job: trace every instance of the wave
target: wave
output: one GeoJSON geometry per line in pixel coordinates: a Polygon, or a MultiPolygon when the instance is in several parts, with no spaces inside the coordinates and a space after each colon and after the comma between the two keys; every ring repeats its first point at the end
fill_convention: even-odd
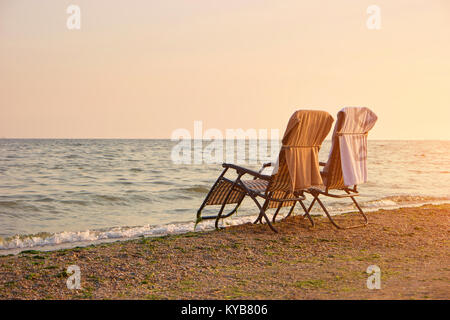
{"type": "Polygon", "coordinates": [[[132,202],[147,202],[152,200],[149,194],[143,194],[139,191],[126,191],[127,195],[98,194],[92,193],[76,194],[72,197],[61,197],[61,199],[48,197],[41,197],[37,199],[33,196],[25,199],[15,200],[0,200],[0,209],[19,209],[40,211],[40,207],[43,205],[56,205],[60,204],[67,205],[75,205],[88,206],[92,204],[103,205],[128,205],[132,202]]]}
{"type": "MultiPolygon", "coordinates": [[[[442,197],[407,195],[397,195],[384,197],[374,200],[370,200],[362,201],[362,199],[358,200],[361,207],[366,211],[372,211],[380,209],[396,209],[402,207],[406,207],[427,204],[438,204],[450,202],[450,197],[442,197]]],[[[349,200],[340,200],[329,203],[325,200],[327,207],[332,214],[340,214],[356,210],[349,200]]],[[[312,209],[312,214],[321,214],[321,208],[317,205],[312,209]]]]}
{"type": "Polygon", "coordinates": [[[395,196],[390,196],[384,197],[375,201],[391,201],[397,204],[412,203],[422,203],[432,201],[443,201],[450,200],[450,197],[439,197],[431,196],[409,195],[397,195],[395,196]]]}
{"type": "MultiPolygon", "coordinates": [[[[114,241],[135,239],[141,237],[152,237],[186,233],[194,231],[205,231],[214,229],[214,220],[207,220],[196,226],[193,222],[174,223],[158,226],[153,226],[149,225],[132,227],[117,227],[105,230],[88,230],[76,232],[66,231],[52,234],[48,233],[42,233],[31,235],[18,235],[4,239],[0,237],[0,255],[13,254],[20,253],[23,249],[38,248],[42,250],[53,250],[61,248],[68,248],[80,245],[88,245],[114,241]]],[[[252,222],[257,217],[255,216],[248,216],[236,217],[222,221],[222,226],[226,227],[234,225],[239,225],[252,222]]]]}
{"type": "MultiPolygon", "coordinates": [[[[41,233],[29,235],[16,235],[12,237],[4,238],[0,238],[0,255],[12,254],[16,254],[24,249],[33,248],[38,248],[42,250],[53,250],[63,248],[68,248],[121,240],[128,240],[143,237],[152,237],[176,234],[180,234],[194,231],[194,222],[181,222],[162,225],[149,225],[129,227],[116,227],[102,230],[66,231],[55,233],[41,233]]],[[[420,206],[426,204],[437,204],[450,203],[450,197],[413,196],[407,195],[384,197],[378,200],[362,202],[361,205],[364,207],[366,212],[376,211],[380,209],[392,209],[396,208],[420,206]]],[[[222,226],[228,226],[239,225],[252,222],[257,216],[253,214],[251,215],[235,216],[222,221],[222,226]]],[[[333,215],[336,215],[356,210],[351,206],[329,206],[330,211],[333,211],[333,215]]],[[[214,229],[214,220],[205,220],[196,227],[195,231],[205,231],[214,229]]],[[[317,212],[312,212],[313,215],[317,215],[317,212]]],[[[280,214],[281,219],[284,214],[280,214]]]]}
{"type": "Polygon", "coordinates": [[[172,188],[159,193],[158,197],[161,199],[169,200],[186,199],[192,199],[196,197],[201,196],[199,197],[206,195],[210,189],[204,186],[198,185],[195,186],[178,188],[172,188]]]}
{"type": "Polygon", "coordinates": [[[20,206],[20,203],[17,201],[0,201],[0,207],[13,207],[20,206]]]}
{"type": "MultiPolygon", "coordinates": [[[[7,200],[5,201],[0,201],[0,210],[3,209],[4,210],[10,211],[11,209],[18,210],[24,210],[34,212],[39,212],[41,211],[39,207],[33,204],[23,200],[13,200],[11,201],[7,200]]],[[[1,214],[5,212],[1,211],[0,211],[0,215],[1,214]]]]}
{"type": "MultiPolygon", "coordinates": [[[[76,232],[67,231],[51,234],[18,235],[7,238],[0,238],[0,254],[10,254],[12,249],[14,253],[18,253],[22,249],[38,247],[52,249],[62,244],[71,244],[80,243],[89,244],[112,240],[127,239],[131,239],[143,236],[161,236],[171,234],[185,233],[194,230],[194,222],[189,223],[184,223],[170,224],[159,226],[152,226],[148,225],[133,227],[117,227],[106,230],[88,230],[76,232]]],[[[197,231],[212,229],[213,223],[204,223],[196,228],[197,231]]]]}
{"type": "Polygon", "coordinates": [[[200,193],[205,194],[209,192],[210,188],[204,187],[206,186],[202,186],[196,185],[198,186],[195,186],[183,188],[177,189],[180,191],[184,191],[196,193],[200,193]]]}
{"type": "Polygon", "coordinates": [[[96,194],[91,196],[92,199],[97,202],[119,202],[126,202],[127,200],[127,199],[122,197],[110,195],[100,194],[96,194]]]}

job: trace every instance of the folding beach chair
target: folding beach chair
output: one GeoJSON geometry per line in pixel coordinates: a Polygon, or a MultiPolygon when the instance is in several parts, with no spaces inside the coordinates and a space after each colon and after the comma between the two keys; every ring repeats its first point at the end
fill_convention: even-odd
{"type": "Polygon", "coordinates": [[[282,140],[283,145],[280,151],[277,163],[271,175],[262,174],[263,169],[271,164],[265,164],[262,169],[258,172],[235,165],[226,163],[222,165],[224,169],[210,190],[197,213],[197,223],[206,219],[215,219],[215,226],[217,230],[219,219],[228,217],[235,213],[245,197],[248,196],[256,203],[260,213],[254,223],[262,222],[263,217],[273,232],[277,232],[266,214],[267,209],[276,208],[273,221],[281,208],[291,206],[288,216],[292,213],[297,202],[299,202],[310,222],[314,224],[303,203],[305,199],[303,192],[307,188],[318,185],[322,185],[318,160],[318,154],[320,146],[330,130],[333,120],[332,116],[326,112],[322,111],[298,110],[291,117],[282,140]],[[220,209],[217,215],[202,217],[202,211],[206,205],[221,205],[220,209]],[[226,172],[230,169],[236,170],[237,178],[233,180],[225,177],[226,172]],[[234,209],[223,215],[224,207],[229,204],[234,205],[234,209]],[[252,179],[243,180],[244,175],[250,176],[252,179]],[[262,198],[262,204],[257,200],[262,198]]]}
{"type": "Polygon", "coordinates": [[[314,187],[306,191],[314,197],[307,211],[309,213],[317,201],[333,225],[339,229],[347,229],[364,226],[368,224],[368,219],[355,198],[359,193],[357,190],[357,185],[367,182],[367,136],[377,120],[377,116],[369,108],[351,107],[347,107],[342,109],[338,114],[332,138],[332,145],[327,163],[320,162],[319,164],[325,167],[321,173],[324,183],[324,187],[314,187]],[[324,204],[319,198],[320,195],[336,198],[344,198],[349,197],[353,202],[364,220],[363,224],[344,227],[339,226],[330,215],[324,204]],[[331,190],[337,190],[339,193],[330,193],[331,190]]]}

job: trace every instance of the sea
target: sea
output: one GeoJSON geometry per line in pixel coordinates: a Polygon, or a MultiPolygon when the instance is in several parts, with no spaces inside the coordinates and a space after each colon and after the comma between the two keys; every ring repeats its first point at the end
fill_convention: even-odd
{"type": "MultiPolygon", "coordinates": [[[[23,250],[50,250],[144,237],[193,232],[197,211],[208,191],[223,169],[220,163],[180,163],[173,160],[173,151],[178,142],[167,140],[141,139],[136,140],[110,139],[0,139],[0,255],[17,253],[23,250]]],[[[369,182],[359,186],[359,201],[365,211],[446,203],[450,203],[450,141],[392,141],[368,140],[368,154],[369,182]]],[[[255,204],[247,198],[235,216],[225,219],[221,223],[224,227],[253,221],[258,213],[255,204]]],[[[333,215],[356,210],[348,199],[323,198],[333,215]]],[[[319,153],[320,161],[326,161],[331,145],[330,141],[325,141],[319,153]]],[[[213,221],[207,219],[196,227],[196,231],[213,229],[213,221]]],[[[247,140],[240,151],[238,147],[228,152],[247,152],[250,144],[247,140]]],[[[258,170],[261,164],[250,161],[242,166],[258,170]]],[[[312,213],[319,216],[322,212],[316,207],[312,213]]],[[[210,214],[219,208],[215,206],[207,209],[210,214]]],[[[200,141],[200,148],[207,146],[206,142],[200,141]]],[[[284,209],[280,217],[288,211],[284,209]]],[[[299,208],[295,213],[301,213],[299,208]]]]}

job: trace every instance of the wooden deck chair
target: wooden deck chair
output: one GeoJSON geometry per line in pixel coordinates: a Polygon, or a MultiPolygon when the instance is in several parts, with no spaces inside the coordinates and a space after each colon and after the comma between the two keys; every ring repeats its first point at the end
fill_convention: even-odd
{"type": "Polygon", "coordinates": [[[368,219],[355,198],[359,193],[356,186],[367,181],[367,136],[377,120],[377,116],[368,108],[358,108],[348,107],[341,110],[338,114],[332,138],[332,144],[327,163],[321,162],[319,164],[325,168],[321,172],[324,183],[324,187],[320,188],[315,187],[308,190],[307,193],[311,194],[314,198],[307,211],[309,214],[316,201],[334,226],[339,229],[347,229],[365,226],[368,224],[368,219]],[[320,195],[336,198],[350,198],[364,219],[364,223],[356,225],[344,227],[337,224],[331,216],[323,203],[319,198],[320,195]],[[339,193],[331,193],[331,190],[335,190],[339,193]]]}
{"type": "Polygon", "coordinates": [[[277,232],[266,214],[267,209],[276,208],[273,221],[282,207],[290,206],[289,217],[298,201],[300,203],[310,222],[314,225],[314,221],[310,217],[305,206],[302,202],[305,198],[303,191],[309,187],[322,184],[318,159],[319,148],[330,130],[333,120],[331,115],[323,111],[298,110],[291,117],[282,140],[283,144],[279,154],[278,161],[271,175],[262,174],[263,169],[272,164],[265,164],[262,169],[258,172],[235,165],[226,163],[222,165],[224,169],[210,190],[197,213],[196,224],[205,219],[215,219],[215,226],[217,230],[219,219],[228,217],[235,213],[245,197],[249,196],[255,203],[259,210],[259,214],[254,223],[262,222],[263,217],[273,232],[277,232]],[[220,205],[220,209],[217,215],[207,216],[202,216],[202,211],[206,205],[220,205]],[[236,171],[237,177],[234,181],[224,176],[230,168],[236,171]],[[227,213],[223,215],[224,207],[229,204],[234,205],[233,209],[227,213]],[[248,176],[252,179],[243,180],[244,176],[248,176]],[[262,200],[261,204],[258,199],[262,200]]]}

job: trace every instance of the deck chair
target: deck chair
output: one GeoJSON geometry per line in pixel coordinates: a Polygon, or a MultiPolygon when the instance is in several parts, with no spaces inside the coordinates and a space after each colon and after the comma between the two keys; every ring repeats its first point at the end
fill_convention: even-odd
{"type": "Polygon", "coordinates": [[[316,201],[329,219],[334,226],[339,229],[349,229],[364,226],[368,224],[368,219],[355,198],[359,193],[357,190],[357,185],[367,182],[367,136],[377,120],[377,116],[370,109],[366,108],[347,107],[339,111],[332,137],[332,144],[327,163],[321,162],[319,164],[324,167],[321,173],[324,183],[322,188],[313,187],[306,191],[314,197],[307,211],[309,214],[316,201]],[[339,226],[331,216],[323,203],[319,198],[321,195],[336,198],[350,198],[364,219],[364,223],[345,227],[339,226]],[[338,191],[332,194],[332,190],[338,191]]]}
{"type": "Polygon", "coordinates": [[[222,165],[224,169],[212,187],[198,210],[196,224],[205,219],[215,219],[215,226],[218,230],[218,220],[228,217],[235,213],[245,197],[250,197],[255,203],[259,210],[259,214],[254,223],[262,223],[263,217],[273,232],[277,232],[266,214],[267,209],[276,208],[273,221],[282,207],[290,207],[289,217],[298,201],[301,205],[311,224],[315,224],[302,201],[305,200],[304,190],[310,187],[322,184],[318,159],[319,148],[330,130],[333,120],[331,115],[323,111],[298,110],[291,116],[282,140],[282,145],[275,168],[270,175],[263,174],[263,169],[273,164],[264,164],[262,169],[258,172],[232,164],[225,163],[222,165]],[[217,215],[207,216],[202,216],[202,210],[208,205],[219,205],[220,209],[217,215]],[[234,180],[224,177],[229,169],[234,170],[238,176],[234,180]],[[230,204],[234,206],[232,210],[223,215],[224,207],[230,204]],[[244,176],[252,178],[244,180],[244,176]]]}

